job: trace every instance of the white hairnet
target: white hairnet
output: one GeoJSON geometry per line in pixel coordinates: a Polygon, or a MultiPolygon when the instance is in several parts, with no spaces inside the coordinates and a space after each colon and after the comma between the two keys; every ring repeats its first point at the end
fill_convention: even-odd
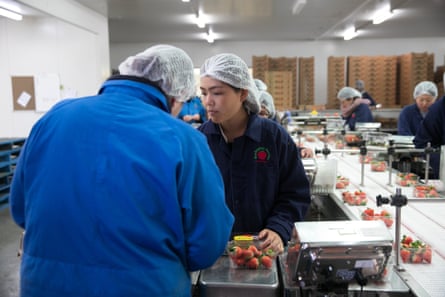
{"type": "Polygon", "coordinates": [[[338,92],[337,97],[338,99],[343,100],[350,98],[361,97],[361,93],[357,90],[351,87],[344,87],[338,92]]]}
{"type": "Polygon", "coordinates": [[[433,82],[429,81],[423,81],[419,83],[418,83],[415,88],[413,94],[413,98],[415,99],[420,96],[423,95],[429,95],[433,97],[436,99],[438,95],[438,91],[437,87],[433,82]]]}
{"type": "Polygon", "coordinates": [[[201,67],[200,72],[201,77],[207,76],[223,82],[236,88],[248,90],[248,95],[243,104],[248,111],[256,114],[260,112],[260,107],[258,99],[258,90],[249,72],[248,67],[244,61],[239,57],[233,54],[227,53],[222,53],[208,58],[201,67]]]}
{"type": "Polygon", "coordinates": [[[266,91],[260,91],[259,101],[261,106],[262,107],[263,107],[268,111],[269,115],[268,117],[271,118],[275,117],[275,107],[273,98],[271,94],[266,91]]]}
{"type": "Polygon", "coordinates": [[[140,53],[134,56],[129,57],[119,65],[119,72],[123,75],[131,75],[144,78],[152,82],[163,91],[166,95],[174,98],[180,102],[184,102],[194,94],[194,84],[193,64],[191,59],[183,50],[173,46],[167,45],[157,45],[151,47],[140,53]]]}
{"type": "Polygon", "coordinates": [[[355,87],[358,89],[364,89],[364,87],[365,85],[363,80],[356,80],[355,87]]]}
{"type": "Polygon", "coordinates": [[[262,80],[258,79],[254,79],[255,84],[258,90],[261,91],[267,91],[268,87],[267,86],[262,80]]]}

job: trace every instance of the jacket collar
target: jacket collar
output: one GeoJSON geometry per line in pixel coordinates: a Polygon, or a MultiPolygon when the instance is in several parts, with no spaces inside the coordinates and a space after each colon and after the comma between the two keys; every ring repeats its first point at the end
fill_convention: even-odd
{"type": "Polygon", "coordinates": [[[103,84],[98,93],[101,94],[114,87],[122,87],[124,86],[129,87],[133,90],[130,92],[139,92],[140,94],[139,98],[148,104],[156,106],[167,112],[171,112],[169,106],[167,103],[167,96],[157,87],[151,82],[143,78],[134,76],[120,75],[116,75],[111,77],[103,84]]]}

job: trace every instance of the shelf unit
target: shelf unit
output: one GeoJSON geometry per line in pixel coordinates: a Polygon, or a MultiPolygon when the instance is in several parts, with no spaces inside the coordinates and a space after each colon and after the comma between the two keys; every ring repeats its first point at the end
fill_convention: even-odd
{"type": "Polygon", "coordinates": [[[7,207],[9,202],[10,187],[12,178],[21,149],[25,142],[25,138],[0,138],[0,209],[7,207]]]}

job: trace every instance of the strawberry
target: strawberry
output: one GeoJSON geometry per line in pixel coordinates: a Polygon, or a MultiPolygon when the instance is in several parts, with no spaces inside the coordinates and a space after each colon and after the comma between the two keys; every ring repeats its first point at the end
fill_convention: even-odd
{"type": "Polygon", "coordinates": [[[339,181],[337,182],[336,183],[336,189],[344,189],[345,187],[344,183],[339,181]]]}
{"type": "Polygon", "coordinates": [[[235,246],[231,248],[229,254],[230,252],[230,256],[235,258],[239,258],[243,255],[243,251],[241,247],[237,246],[235,246]]]}
{"type": "Polygon", "coordinates": [[[366,208],[363,213],[367,216],[373,217],[374,215],[374,210],[371,208],[366,208]]]}
{"type": "Polygon", "coordinates": [[[258,258],[252,258],[246,262],[246,267],[250,269],[257,269],[259,266],[259,262],[258,258]]]}
{"type": "Polygon", "coordinates": [[[272,258],[268,256],[262,256],[260,260],[262,265],[266,268],[271,268],[272,266],[272,258]]]}
{"type": "Polygon", "coordinates": [[[382,210],[380,213],[381,216],[387,217],[391,217],[391,214],[386,210],[382,210]]]}
{"type": "Polygon", "coordinates": [[[419,254],[414,254],[412,257],[411,261],[413,262],[411,263],[421,263],[422,261],[422,256],[419,254]]]}
{"type": "Polygon", "coordinates": [[[413,241],[413,240],[410,236],[404,235],[403,236],[401,241],[404,245],[405,244],[409,246],[413,241]]]}
{"type": "Polygon", "coordinates": [[[410,253],[411,254],[409,250],[405,249],[401,249],[400,254],[400,256],[403,262],[405,263],[409,262],[410,257],[410,253]]]}
{"type": "Polygon", "coordinates": [[[250,245],[248,248],[248,250],[252,251],[254,256],[257,257],[261,255],[261,253],[257,248],[255,245],[250,245]]]}
{"type": "Polygon", "coordinates": [[[432,252],[430,247],[427,247],[423,254],[423,260],[428,263],[431,263],[432,259],[432,252]]]}
{"type": "Polygon", "coordinates": [[[254,255],[253,251],[246,249],[242,251],[244,252],[243,253],[242,257],[247,260],[253,258],[254,256],[254,255]]]}

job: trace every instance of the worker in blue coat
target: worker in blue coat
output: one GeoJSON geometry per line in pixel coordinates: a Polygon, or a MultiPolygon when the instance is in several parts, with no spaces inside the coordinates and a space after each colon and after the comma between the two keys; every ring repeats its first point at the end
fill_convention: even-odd
{"type": "MultiPolygon", "coordinates": [[[[443,97],[437,100],[430,106],[427,114],[424,119],[421,123],[413,140],[414,143],[417,148],[425,148],[430,142],[431,147],[438,148],[445,144],[445,95],[443,97]]],[[[440,178],[440,153],[432,153],[430,165],[432,166],[433,171],[430,177],[434,179],[440,178]]],[[[444,78],[445,80],[445,73],[444,78]]]]}
{"type": "Polygon", "coordinates": [[[340,101],[340,105],[342,113],[342,117],[345,121],[345,125],[349,130],[354,131],[356,127],[356,123],[369,122],[373,122],[373,118],[371,110],[369,108],[368,104],[363,103],[357,104],[359,105],[354,104],[354,100],[360,100],[361,96],[360,92],[353,88],[349,87],[344,87],[337,93],[337,97],[340,101]]]}
{"type": "Polygon", "coordinates": [[[370,94],[369,92],[365,90],[365,84],[363,80],[356,80],[355,85],[355,89],[359,91],[361,95],[360,97],[363,99],[368,100],[369,100],[369,105],[373,107],[377,106],[377,104],[375,100],[370,94]]]}
{"type": "Polygon", "coordinates": [[[234,218],[225,204],[222,178],[204,136],[191,126],[175,118],[181,107],[181,103],[191,96],[194,87],[193,64],[188,55],[178,48],[167,45],[157,45],[125,60],[119,67],[120,75],[107,79],[96,96],[65,100],[57,104],[34,125],[21,153],[12,183],[10,202],[12,216],[16,223],[25,229],[24,246],[20,278],[20,297],[99,296],[191,296],[191,282],[190,273],[212,265],[226,248],[234,218]]]}
{"type": "Polygon", "coordinates": [[[277,252],[282,252],[285,244],[289,241],[295,222],[303,220],[310,204],[310,186],[300,158],[299,152],[293,140],[283,127],[274,122],[259,116],[260,106],[258,100],[258,91],[245,62],[238,56],[226,53],[216,55],[207,59],[200,68],[200,83],[201,93],[210,119],[197,128],[206,135],[209,144],[224,179],[226,202],[236,218],[232,233],[258,233],[260,238],[264,240],[262,248],[270,248],[277,252]]]}
{"type": "Polygon", "coordinates": [[[412,136],[416,135],[416,133],[427,113],[429,108],[434,102],[438,95],[438,91],[437,87],[434,82],[428,81],[423,81],[417,84],[413,92],[413,96],[415,103],[409,105],[404,107],[401,111],[399,115],[397,126],[398,126],[398,135],[412,136]]]}
{"type": "Polygon", "coordinates": [[[177,117],[188,123],[193,124],[199,124],[205,122],[207,119],[206,110],[199,97],[197,96],[192,96],[185,102],[184,103],[180,112],[177,117]]]}

